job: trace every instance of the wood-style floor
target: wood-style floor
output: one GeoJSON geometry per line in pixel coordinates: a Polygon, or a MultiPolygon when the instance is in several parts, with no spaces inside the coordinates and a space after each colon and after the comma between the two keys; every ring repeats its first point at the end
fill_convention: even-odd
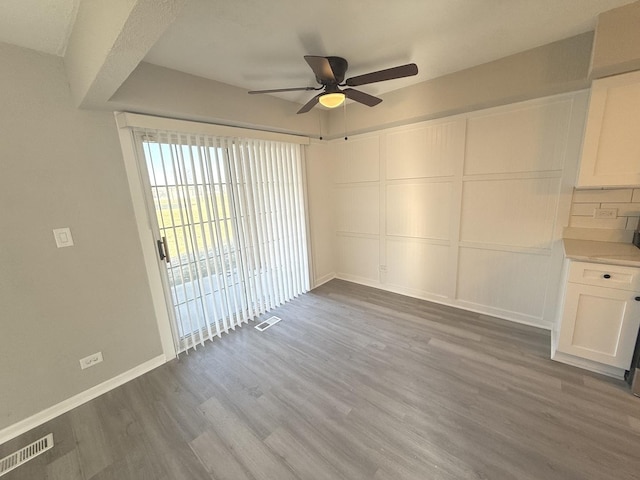
{"type": "Polygon", "coordinates": [[[146,479],[289,480],[373,479],[377,480],[500,479],[537,480],[640,479],[640,398],[632,397],[625,384],[549,360],[549,332],[335,280],[273,312],[284,320],[262,333],[248,326],[191,354],[163,366],[0,447],[0,457],[52,430],[56,444],[53,450],[8,474],[3,480],[23,479],[106,480],[146,479]]]}

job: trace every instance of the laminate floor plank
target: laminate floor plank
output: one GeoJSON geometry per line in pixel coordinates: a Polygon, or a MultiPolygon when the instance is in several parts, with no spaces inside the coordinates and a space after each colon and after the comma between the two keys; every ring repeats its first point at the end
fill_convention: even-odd
{"type": "MultiPolygon", "coordinates": [[[[100,405],[103,399],[97,399],[97,401],[87,403],[76,408],[69,413],[76,441],[78,455],[80,462],[82,471],[85,478],[90,479],[116,460],[116,457],[112,453],[112,449],[118,445],[118,442],[112,442],[106,437],[103,420],[100,414],[100,405]]],[[[54,430],[54,444],[56,435],[54,430]]]]}
{"type": "MultiPolygon", "coordinates": [[[[344,416],[334,411],[327,412],[324,408],[319,408],[311,402],[304,402],[300,403],[287,398],[281,399],[266,393],[259,401],[263,412],[270,412],[275,416],[281,416],[280,420],[282,428],[274,431],[285,430],[287,435],[295,439],[296,443],[309,451],[313,451],[318,457],[318,461],[324,460],[331,463],[334,469],[341,473],[336,478],[359,480],[371,479],[377,467],[368,457],[353,449],[343,442],[338,444],[339,433],[332,428],[332,424],[339,425],[344,422],[344,416]]],[[[318,475],[325,475],[321,471],[318,475]]]]}
{"type": "Polygon", "coordinates": [[[300,479],[327,480],[334,480],[343,478],[342,473],[335,468],[331,462],[320,455],[313,449],[301,443],[288,431],[282,427],[276,430],[265,439],[265,443],[275,452],[280,455],[296,474],[300,479]]]}
{"type": "Polygon", "coordinates": [[[80,467],[80,460],[79,462],[77,451],[74,450],[48,464],[46,468],[46,478],[49,480],[85,480],[85,478],[80,467]]]}
{"type": "Polygon", "coordinates": [[[270,450],[266,444],[258,437],[252,431],[231,409],[227,408],[216,398],[212,397],[202,405],[203,412],[217,435],[223,440],[228,449],[233,451],[236,459],[257,480],[281,479],[286,480],[297,480],[298,478],[279,455],[270,450]]]}
{"type": "Polygon", "coordinates": [[[218,480],[254,480],[254,477],[245,469],[240,461],[236,459],[233,449],[228,448],[213,430],[208,430],[189,443],[191,447],[212,477],[218,480]]]}
{"type": "Polygon", "coordinates": [[[549,360],[550,337],[547,331],[338,280],[334,280],[264,315],[282,317],[282,321],[261,333],[248,324],[81,406],[1,446],[0,457],[53,431],[56,447],[5,476],[3,480],[27,479],[104,480],[340,480],[516,480],[638,480],[640,476],[640,402],[622,382],[549,360]]]}
{"type": "MultiPolygon", "coordinates": [[[[144,432],[145,446],[151,456],[152,464],[155,468],[168,478],[174,480],[210,480],[210,476],[195,454],[184,439],[190,437],[171,415],[167,415],[166,403],[171,400],[160,398],[150,389],[143,388],[148,382],[144,380],[131,382],[123,387],[130,406],[136,417],[142,426],[144,432]]],[[[194,411],[194,415],[202,416],[194,411]]]]}
{"type": "Polygon", "coordinates": [[[308,399],[303,395],[294,395],[292,389],[273,392],[269,395],[276,398],[275,402],[281,411],[286,412],[287,417],[283,419],[283,424],[299,438],[304,438],[320,455],[330,459],[346,478],[370,478],[378,467],[376,450],[347,428],[345,422],[345,416],[320,404],[312,398],[308,399]]]}

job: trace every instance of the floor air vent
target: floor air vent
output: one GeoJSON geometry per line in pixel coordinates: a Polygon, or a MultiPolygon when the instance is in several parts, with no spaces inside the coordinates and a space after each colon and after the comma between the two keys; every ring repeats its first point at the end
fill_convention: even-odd
{"type": "Polygon", "coordinates": [[[272,316],[254,327],[260,331],[263,331],[282,320],[281,319],[281,318],[274,316],[272,316]]]}
{"type": "Polygon", "coordinates": [[[52,448],[54,444],[53,439],[53,434],[48,434],[48,435],[0,460],[0,477],[39,455],[52,448]]]}

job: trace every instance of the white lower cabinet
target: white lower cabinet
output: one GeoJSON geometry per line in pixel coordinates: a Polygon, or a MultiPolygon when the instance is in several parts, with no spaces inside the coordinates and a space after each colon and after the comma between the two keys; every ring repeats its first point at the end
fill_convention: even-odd
{"type": "Polygon", "coordinates": [[[636,268],[570,261],[556,351],[571,357],[556,354],[554,359],[571,363],[599,372],[619,375],[630,366],[640,323],[640,294],[637,290],[637,284],[640,279],[640,269],[636,268]],[[613,367],[619,371],[608,369],[604,366],[613,367]],[[580,359],[587,361],[581,365],[580,359]]]}

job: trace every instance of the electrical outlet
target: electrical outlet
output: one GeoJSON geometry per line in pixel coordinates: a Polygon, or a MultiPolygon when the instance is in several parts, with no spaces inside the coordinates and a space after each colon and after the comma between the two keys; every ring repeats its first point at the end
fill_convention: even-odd
{"type": "Polygon", "coordinates": [[[613,219],[617,218],[617,208],[598,208],[594,210],[594,218],[607,219],[613,219]]]}
{"type": "Polygon", "coordinates": [[[80,358],[80,363],[81,369],[85,369],[93,366],[103,361],[103,357],[101,352],[98,352],[83,358],[81,360],[80,358]]]}

